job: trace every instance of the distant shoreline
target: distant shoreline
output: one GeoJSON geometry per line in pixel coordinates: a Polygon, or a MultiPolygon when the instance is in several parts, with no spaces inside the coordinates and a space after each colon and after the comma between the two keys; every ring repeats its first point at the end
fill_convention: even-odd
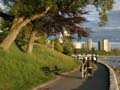
{"type": "MultiPolygon", "coordinates": [[[[112,42],[110,41],[111,50],[112,49],[116,48],[120,49],[120,42],[112,42]]],[[[93,41],[93,45],[97,48],[98,48],[97,42],[98,43],[97,41],[93,41]]],[[[85,43],[87,41],[80,41],[81,44],[85,43]]]]}
{"type": "Polygon", "coordinates": [[[113,56],[109,55],[101,55],[97,57],[120,57],[120,55],[116,56],[118,55],[115,56],[114,54],[113,56]]]}

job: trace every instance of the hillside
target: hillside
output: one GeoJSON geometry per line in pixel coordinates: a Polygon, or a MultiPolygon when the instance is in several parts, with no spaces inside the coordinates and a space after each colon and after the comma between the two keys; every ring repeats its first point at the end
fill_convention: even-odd
{"type": "Polygon", "coordinates": [[[14,43],[9,51],[10,52],[4,52],[1,48],[0,51],[0,85],[0,90],[29,90],[33,87],[43,83],[51,79],[55,78],[55,75],[52,73],[47,74],[47,76],[45,72],[43,72],[41,68],[47,66],[52,67],[50,66],[58,65],[58,66],[62,67],[62,71],[69,71],[76,67],[78,64],[73,61],[72,58],[69,57],[55,51],[42,46],[41,47],[37,47],[33,50],[33,54],[32,55],[28,55],[27,53],[22,52],[17,48],[15,44],[14,43]]]}

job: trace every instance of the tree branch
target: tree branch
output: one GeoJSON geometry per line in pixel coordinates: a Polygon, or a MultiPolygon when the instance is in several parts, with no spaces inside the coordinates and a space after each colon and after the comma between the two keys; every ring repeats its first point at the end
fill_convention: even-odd
{"type": "Polygon", "coordinates": [[[51,7],[49,7],[51,6],[47,7],[45,11],[43,13],[39,13],[31,17],[31,21],[32,21],[39,18],[43,16],[49,11],[51,7]]]}
{"type": "Polygon", "coordinates": [[[38,13],[32,16],[31,17],[24,20],[25,23],[22,23],[21,26],[24,26],[32,21],[35,21],[33,20],[38,19],[44,16],[45,16],[45,14],[49,11],[51,7],[49,7],[51,6],[47,7],[45,11],[41,13],[38,13]]]}
{"type": "Polygon", "coordinates": [[[35,37],[35,40],[37,40],[41,38],[41,36],[37,37],[35,37]]]}
{"type": "Polygon", "coordinates": [[[3,17],[4,19],[12,21],[13,20],[15,16],[9,15],[5,13],[1,12],[0,13],[0,17],[3,17]]]}

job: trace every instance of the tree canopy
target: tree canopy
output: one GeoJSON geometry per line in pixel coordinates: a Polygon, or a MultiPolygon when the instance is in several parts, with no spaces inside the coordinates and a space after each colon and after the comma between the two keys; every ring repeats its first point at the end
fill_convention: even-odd
{"type": "Polygon", "coordinates": [[[79,8],[85,7],[87,5],[91,4],[96,6],[96,8],[99,12],[102,18],[103,14],[107,13],[106,12],[106,11],[111,9],[113,4],[113,0],[34,0],[36,1],[32,0],[26,0],[28,1],[24,0],[2,0],[1,3],[2,3],[10,10],[6,10],[11,13],[9,14],[16,16],[16,15],[19,16],[29,16],[33,15],[37,13],[43,12],[46,8],[47,7],[51,7],[52,10],[62,11],[60,12],[65,13],[76,13],[76,10],[79,8]]]}
{"type": "MultiPolygon", "coordinates": [[[[0,46],[7,50],[11,45],[14,40],[15,40],[19,33],[26,25],[32,21],[37,20],[35,19],[40,19],[44,18],[45,21],[42,21],[44,28],[49,27],[56,28],[56,30],[60,30],[60,28],[64,26],[72,32],[74,32],[73,31],[82,33],[81,36],[85,36],[89,35],[87,31],[84,29],[77,26],[76,27],[76,23],[79,24],[83,21],[86,21],[80,16],[89,12],[83,11],[83,8],[87,5],[92,4],[90,5],[95,5],[99,13],[101,21],[100,24],[101,25],[105,24],[105,23],[108,19],[107,14],[107,10],[109,10],[112,8],[113,0],[76,0],[26,0],[2,0],[1,3],[3,3],[6,7],[7,8],[6,12],[2,11],[1,13],[0,11],[0,16],[4,18],[4,19],[8,19],[12,21],[12,24],[10,28],[9,26],[10,32],[6,37],[0,44],[0,46]],[[67,18],[64,17],[67,16],[67,18]]],[[[49,30],[50,28],[47,30],[49,30]]]]}

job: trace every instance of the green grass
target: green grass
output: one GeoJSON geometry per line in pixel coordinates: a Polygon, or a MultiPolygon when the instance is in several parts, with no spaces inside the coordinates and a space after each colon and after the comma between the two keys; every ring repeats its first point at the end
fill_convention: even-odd
{"type": "Polygon", "coordinates": [[[31,55],[22,52],[17,48],[15,44],[14,44],[9,51],[10,52],[4,52],[1,48],[0,51],[0,90],[29,90],[34,87],[47,81],[51,79],[55,78],[55,75],[52,73],[46,75],[42,70],[41,68],[45,66],[47,66],[51,67],[55,65],[60,65],[58,66],[62,67],[62,71],[69,71],[76,67],[78,64],[73,61],[72,58],[69,57],[55,51],[42,46],[38,48],[37,46],[33,51],[33,54],[31,55]]]}

